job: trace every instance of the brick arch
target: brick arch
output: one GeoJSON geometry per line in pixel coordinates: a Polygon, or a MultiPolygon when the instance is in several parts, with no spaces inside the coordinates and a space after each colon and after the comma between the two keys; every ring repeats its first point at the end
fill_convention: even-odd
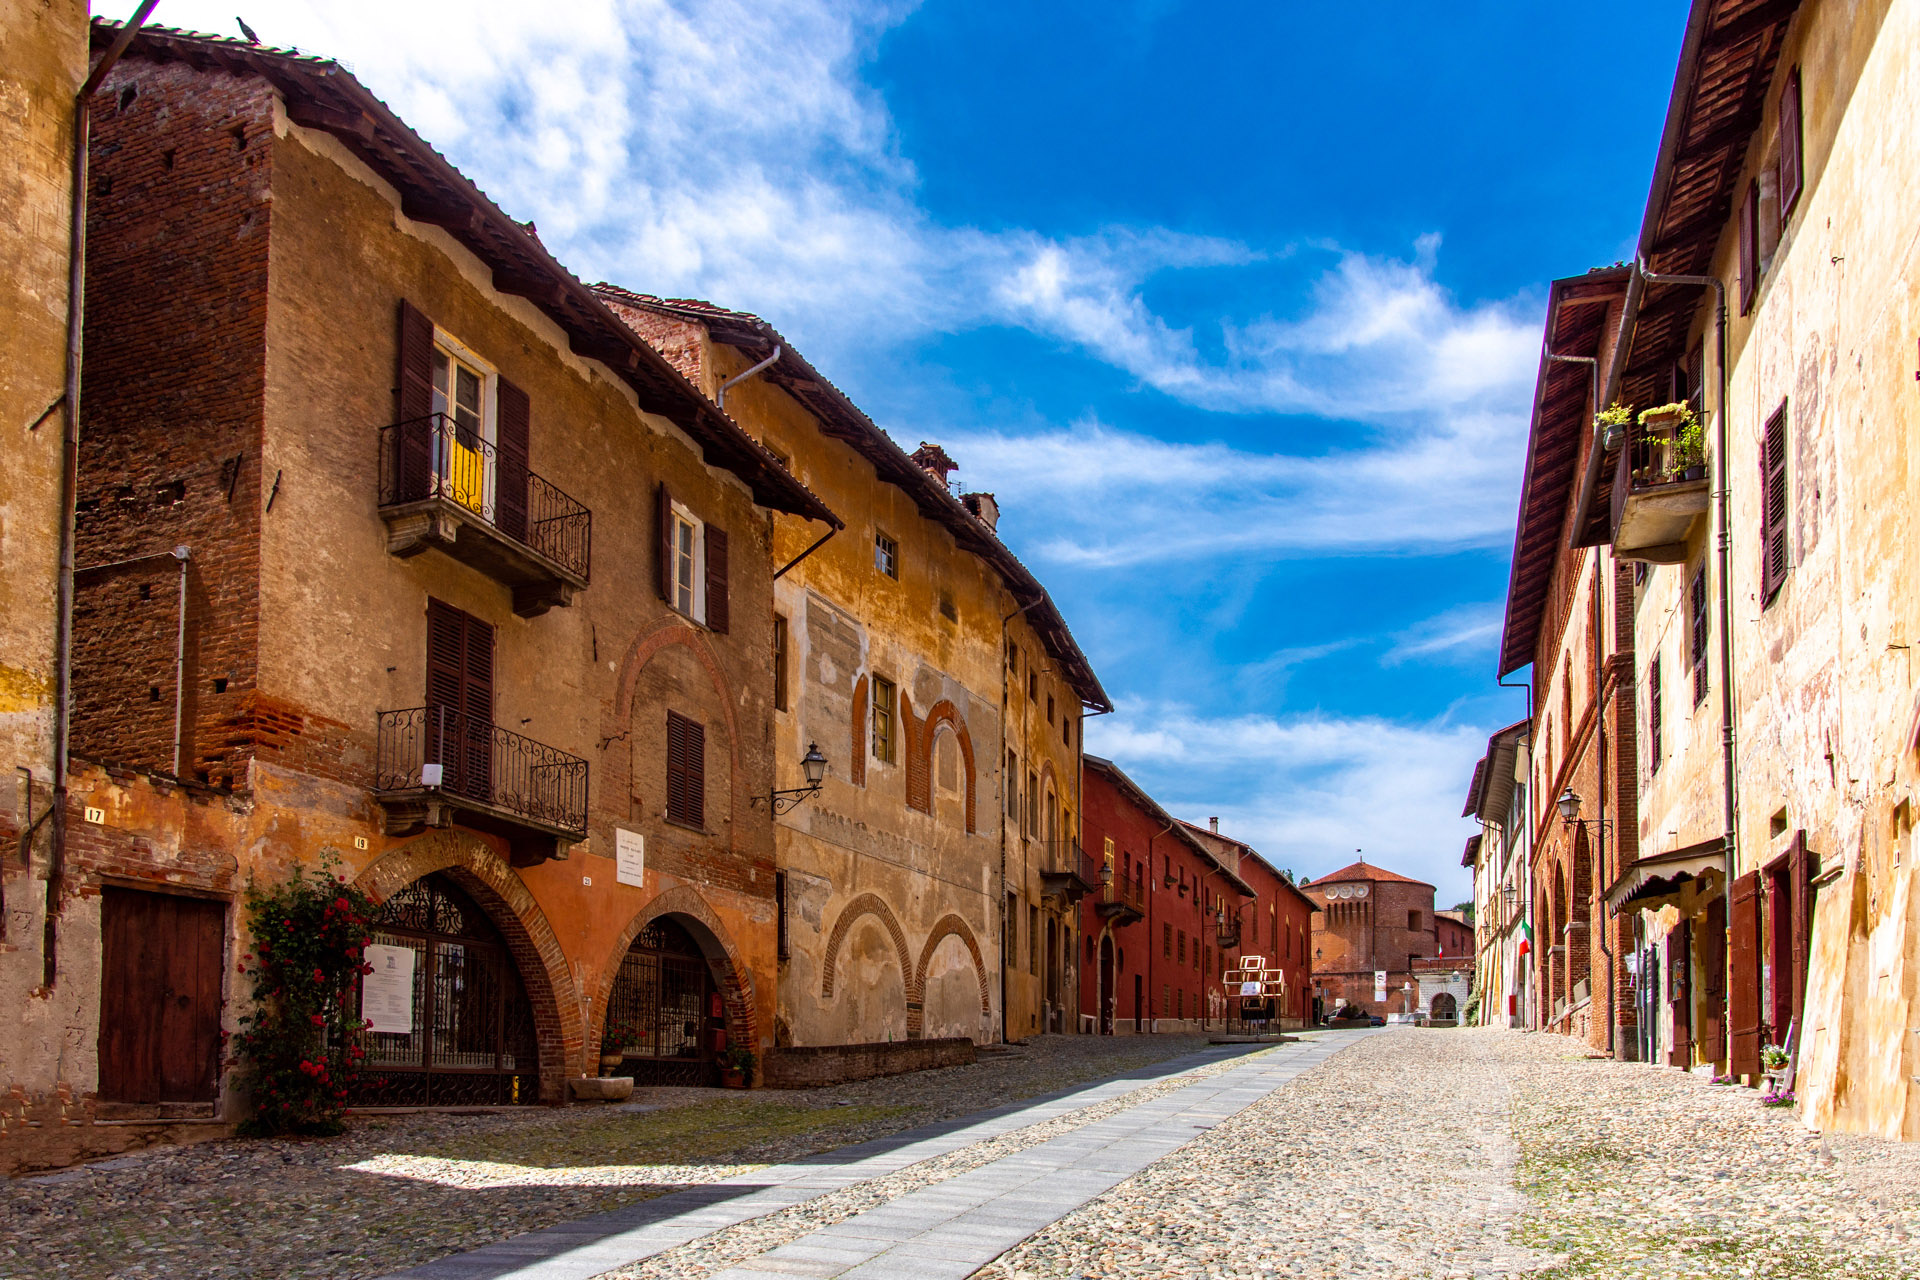
{"type": "Polygon", "coordinates": [[[949,912],[937,921],[923,946],[913,977],[909,998],[909,1036],[916,1039],[921,1034],[926,972],[932,957],[942,942],[950,936],[960,938],[970,954],[976,971],[983,1015],[991,1013],[988,977],[979,945],[971,929],[961,916],[949,912]]]}
{"type": "Polygon", "coordinates": [[[839,951],[852,926],[861,918],[870,914],[878,918],[893,942],[901,973],[908,1005],[909,1027],[916,1025],[917,1002],[912,984],[914,973],[903,930],[891,909],[874,893],[863,893],[850,900],[842,910],[830,932],[825,955],[822,989],[822,997],[831,997],[835,984],[839,951]]]}
{"type": "Polygon", "coordinates": [[[428,832],[383,854],[358,875],[354,882],[378,903],[427,874],[444,872],[470,894],[505,938],[532,1005],[540,1060],[540,1093],[543,1101],[564,1102],[565,1078],[578,1071],[585,1040],[583,1021],[570,967],[549,922],[523,881],[499,855],[479,837],[456,828],[428,832]]]}
{"type": "MultiPolygon", "coordinates": [[[[606,740],[631,743],[633,691],[640,674],[654,657],[671,644],[687,647],[712,684],[723,721],[729,764],[729,843],[732,853],[744,852],[742,820],[746,810],[746,787],[740,755],[740,737],[734,694],[704,633],[688,623],[671,618],[649,633],[636,637],[622,660],[606,740]]],[[[615,795],[631,795],[630,752],[603,751],[602,768],[615,795]]]]}
{"type": "MultiPolygon", "coordinates": [[[[1046,798],[1050,787],[1053,794],[1052,808],[1057,812],[1062,805],[1062,787],[1051,759],[1045,759],[1038,777],[1040,806],[1037,816],[1038,829],[1036,835],[1040,838],[1046,838],[1047,803],[1046,798]]],[[[1055,830],[1052,839],[1071,839],[1070,834],[1055,830]]]]}
{"type": "Polygon", "coordinates": [[[758,1050],[759,1040],[752,973],[735,959],[739,951],[728,932],[704,898],[692,886],[680,885],[665,891],[646,904],[632,917],[608,953],[608,962],[597,985],[591,1018],[591,1043],[598,1044],[621,961],[643,930],[662,916],[674,916],[690,932],[711,967],[715,968],[725,1004],[729,1043],[736,1040],[758,1050]]]}
{"type": "Polygon", "coordinates": [[[954,734],[960,750],[965,771],[964,807],[965,829],[968,834],[975,834],[976,763],[969,730],[964,719],[952,701],[943,699],[932,707],[917,727],[913,768],[908,771],[908,805],[927,813],[933,813],[933,750],[940,730],[943,726],[954,734]]]}

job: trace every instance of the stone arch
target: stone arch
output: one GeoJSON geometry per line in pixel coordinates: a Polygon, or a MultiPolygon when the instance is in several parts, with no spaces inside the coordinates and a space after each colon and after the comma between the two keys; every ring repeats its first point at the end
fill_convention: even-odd
{"type": "Polygon", "coordinates": [[[920,782],[919,794],[908,798],[910,805],[930,814],[933,810],[933,751],[940,731],[943,727],[954,734],[964,770],[964,801],[965,829],[968,834],[976,833],[976,762],[969,730],[964,718],[951,700],[944,699],[932,706],[916,732],[921,767],[908,780],[920,782]]]}
{"type": "Polygon", "coordinates": [[[978,983],[982,1015],[991,1014],[989,979],[977,939],[963,918],[952,912],[939,919],[927,937],[912,975],[909,993],[909,1037],[919,1038],[923,1025],[923,1008],[926,973],[932,957],[942,942],[950,936],[959,938],[971,956],[978,983]]]}
{"type": "Polygon", "coordinates": [[[607,740],[609,745],[616,739],[630,744],[628,752],[603,751],[601,766],[614,795],[631,795],[632,781],[631,773],[632,712],[636,682],[649,663],[666,648],[677,645],[687,648],[712,685],[725,736],[729,762],[728,839],[732,852],[744,853],[743,820],[746,810],[746,783],[741,762],[738,716],[732,691],[704,632],[684,622],[669,619],[649,633],[636,637],[621,662],[607,740]]]}
{"type": "Polygon", "coordinates": [[[1434,995],[1430,1001],[1429,1014],[1433,1020],[1455,1020],[1458,1016],[1457,999],[1449,992],[1443,991],[1434,995]]]}
{"type": "Polygon", "coordinates": [[[565,1101],[566,1078],[578,1070],[586,1039],[578,996],[567,959],[547,919],[523,881],[501,857],[479,837],[456,827],[427,832],[388,851],[359,873],[354,882],[380,904],[398,890],[431,873],[444,872],[470,894],[505,938],[533,1008],[540,1063],[540,1095],[545,1102],[565,1101]]]}
{"type": "Polygon", "coordinates": [[[1040,836],[1049,841],[1071,838],[1059,831],[1059,815],[1062,791],[1052,760],[1048,759],[1043,762],[1038,778],[1041,807],[1038,817],[1040,836]],[[1054,825],[1049,830],[1049,821],[1054,825]]]}
{"type": "Polygon", "coordinates": [[[907,992],[910,1023],[915,1003],[914,972],[902,928],[891,909],[875,894],[863,893],[850,900],[842,910],[829,934],[824,960],[822,990],[823,998],[833,995],[839,953],[849,931],[860,918],[870,914],[876,916],[891,938],[907,992]]]}
{"type": "Polygon", "coordinates": [[[665,916],[676,917],[701,949],[714,974],[725,1004],[729,1043],[737,1040],[758,1052],[759,1040],[752,973],[736,961],[737,949],[727,930],[701,895],[691,886],[681,884],[658,895],[634,914],[610,951],[595,992],[591,1018],[591,1043],[598,1044],[622,959],[646,926],[665,916]]]}

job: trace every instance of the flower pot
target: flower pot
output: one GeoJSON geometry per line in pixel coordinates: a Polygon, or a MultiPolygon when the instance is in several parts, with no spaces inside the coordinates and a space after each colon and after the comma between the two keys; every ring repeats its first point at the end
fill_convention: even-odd
{"type": "Polygon", "coordinates": [[[603,1074],[610,1074],[624,1063],[624,1055],[617,1053],[603,1053],[600,1058],[600,1064],[603,1074]]]}
{"type": "Polygon", "coordinates": [[[1686,481],[1700,480],[1705,477],[1705,466],[1689,466],[1682,471],[1681,478],[1686,481]]]}
{"type": "Polygon", "coordinates": [[[737,1069],[723,1068],[721,1072],[722,1085],[727,1088],[736,1089],[743,1089],[747,1087],[746,1072],[737,1069]]]}

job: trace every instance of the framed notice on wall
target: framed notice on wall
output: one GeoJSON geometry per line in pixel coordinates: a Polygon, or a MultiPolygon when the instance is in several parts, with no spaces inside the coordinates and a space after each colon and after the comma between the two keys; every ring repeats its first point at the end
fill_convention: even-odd
{"type": "Polygon", "coordinates": [[[1387,997],[1386,991],[1388,975],[1387,971],[1374,971],[1374,1001],[1383,1004],[1387,997]]]}
{"type": "Polygon", "coordinates": [[[639,833],[617,828],[615,834],[616,878],[619,883],[640,887],[644,886],[644,836],[639,833]]]}
{"type": "Polygon", "coordinates": [[[363,976],[361,1012],[373,1033],[408,1034],[414,1030],[414,977],[416,953],[411,947],[371,944],[364,949],[365,962],[372,966],[373,972],[363,976]]]}

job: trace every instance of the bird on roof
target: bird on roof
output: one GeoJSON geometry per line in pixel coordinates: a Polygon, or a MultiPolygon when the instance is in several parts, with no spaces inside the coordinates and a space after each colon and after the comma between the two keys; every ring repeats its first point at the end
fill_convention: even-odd
{"type": "Polygon", "coordinates": [[[243,36],[249,44],[258,45],[262,43],[261,39],[243,19],[236,16],[236,22],[243,36]]]}

